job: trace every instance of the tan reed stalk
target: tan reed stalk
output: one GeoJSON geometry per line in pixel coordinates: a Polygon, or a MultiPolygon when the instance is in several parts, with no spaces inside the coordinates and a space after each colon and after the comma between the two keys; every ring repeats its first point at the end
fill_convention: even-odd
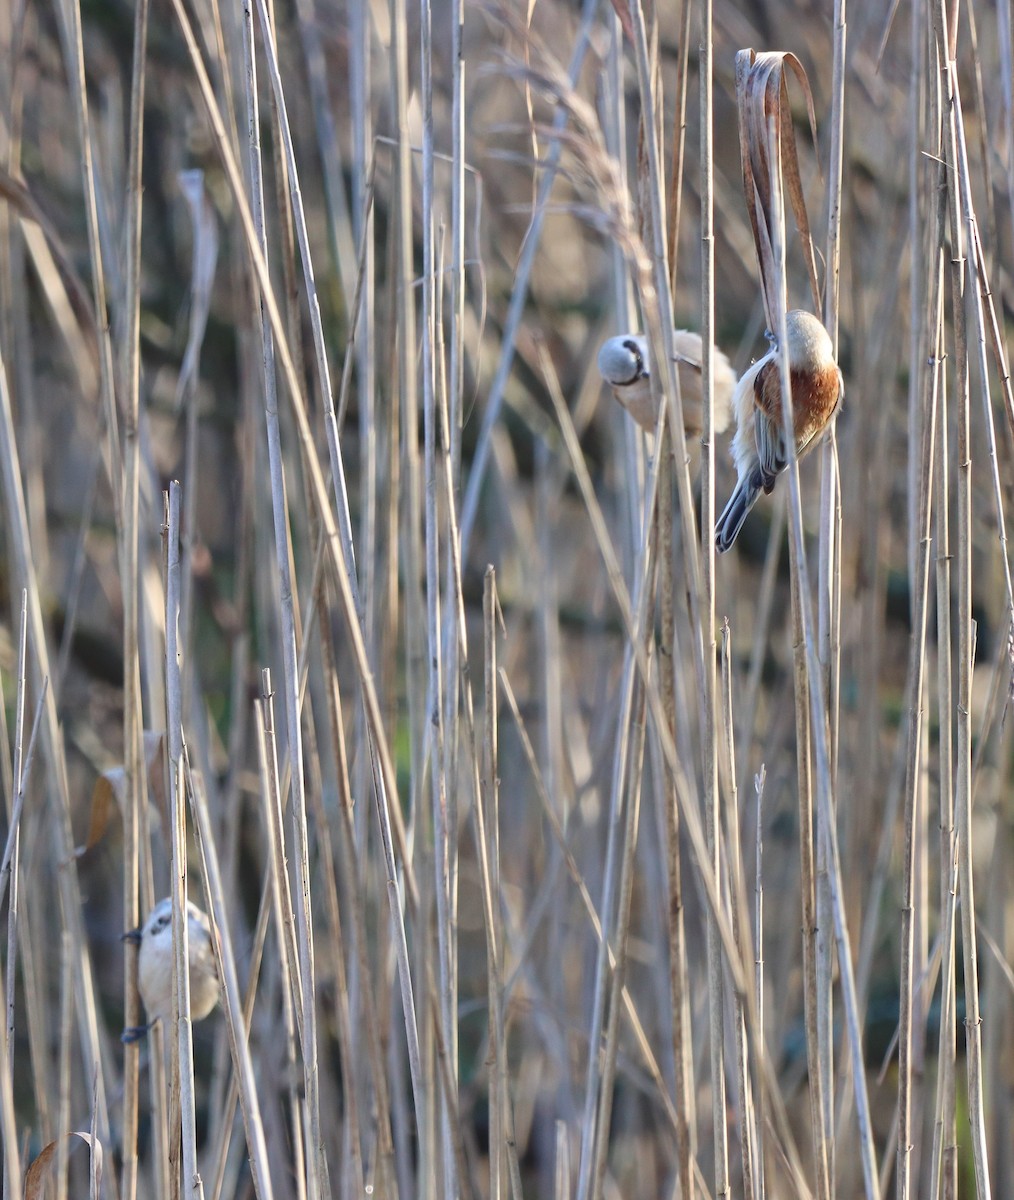
{"type": "MultiPolygon", "coordinates": [[[[953,738],[950,646],[951,595],[950,591],[948,487],[948,420],[940,419],[933,465],[933,513],[936,536],[937,666],[938,711],[940,731],[937,741],[939,764],[939,844],[941,947],[942,961],[940,1015],[933,1128],[929,1158],[929,1195],[938,1200],[944,1173],[950,1171],[956,1184],[956,1156],[951,1152],[949,1168],[944,1166],[946,1140],[954,1141],[955,992],[954,945],[956,920],[956,874],[952,751],[953,738]]],[[[927,239],[924,332],[913,344],[914,362],[927,362],[929,368],[922,373],[925,411],[948,413],[943,396],[946,380],[943,370],[943,299],[945,240],[945,169],[942,161],[929,174],[927,202],[927,239]]],[[[927,83],[930,105],[929,118],[938,149],[943,141],[940,71],[934,71],[927,83]]],[[[920,13],[920,34],[926,30],[926,14],[920,13]]]]}
{"type": "MultiPolygon", "coordinates": [[[[687,960],[687,942],[680,849],[681,845],[679,808],[674,780],[668,777],[664,791],[668,888],[669,974],[676,1103],[678,1170],[682,1195],[692,1197],[697,1154],[696,1099],[691,1051],[690,994],[687,960]]],[[[677,743],[677,712],[674,675],[674,643],[675,619],[672,512],[676,497],[672,468],[671,433],[667,430],[663,438],[660,457],[660,502],[657,507],[658,537],[662,562],[660,581],[659,688],[670,736],[677,743]]]]}
{"type": "MultiPolygon", "coordinates": [[[[821,473],[820,543],[818,554],[818,632],[820,640],[821,680],[827,696],[829,753],[831,778],[837,795],[841,662],[841,590],[842,526],[836,421],[821,448],[821,473]]],[[[836,1179],[833,989],[834,950],[833,946],[831,901],[824,839],[818,836],[816,875],[816,954],[818,1051],[822,1060],[816,1083],[823,1089],[821,1112],[823,1122],[822,1135],[828,1167],[828,1180],[833,1189],[836,1179]]],[[[823,307],[823,321],[830,334],[836,361],[839,353],[839,310],[845,89],[846,21],[847,0],[835,0],[833,25],[834,29],[831,128],[828,175],[828,210],[823,307]]]]}
{"type": "Polygon", "coordinates": [[[109,325],[103,316],[107,311],[106,272],[101,249],[95,164],[85,75],[80,6],[78,0],[61,0],[57,12],[77,129],[82,171],[82,187],[87,225],[93,302],[98,337],[99,380],[100,398],[105,419],[114,513],[119,528],[121,499],[119,481],[123,478],[121,469],[113,353],[109,325]]]}
{"type": "Polygon", "coordinates": [[[667,245],[670,291],[674,301],[677,293],[677,267],[682,210],[686,146],[686,103],[691,35],[692,0],[682,0],[680,11],[679,45],[680,51],[675,86],[676,103],[673,120],[673,147],[667,209],[669,223],[667,245]]]}
{"type": "MultiPolygon", "coordinates": [[[[73,961],[73,947],[69,932],[65,929],[61,931],[60,976],[58,1093],[56,1106],[57,1114],[57,1128],[62,1131],[71,1129],[71,1055],[72,1043],[74,972],[73,961]]],[[[68,1166],[69,1146],[67,1137],[59,1136],[57,1142],[55,1194],[58,1200],[68,1200],[68,1166]]]]}
{"type": "Polygon", "coordinates": [[[200,426],[198,392],[200,352],[208,321],[218,248],[217,228],[205,194],[203,172],[181,172],[177,181],[188,207],[192,229],[192,270],[190,282],[190,315],[187,343],[177,388],[177,402],[184,410],[184,479],[186,483],[181,551],[181,593],[180,630],[183,658],[183,721],[198,734],[205,727],[201,712],[192,708],[197,682],[197,669],[194,655],[193,600],[194,585],[193,558],[194,545],[200,540],[197,500],[198,489],[198,454],[200,426]]]}
{"type": "MultiPolygon", "coordinates": [[[[749,667],[744,691],[745,699],[739,707],[740,716],[737,739],[741,746],[749,746],[753,739],[764,664],[771,638],[778,569],[785,538],[785,504],[783,495],[777,499],[767,544],[755,611],[754,634],[749,667]]],[[[746,776],[739,783],[740,788],[746,787],[746,776]]]]}
{"type": "MultiPolygon", "coordinates": [[[[499,609],[494,568],[488,567],[484,577],[483,615],[484,619],[484,713],[481,760],[478,744],[478,729],[473,730],[473,741],[476,746],[473,761],[478,769],[480,760],[484,767],[475,805],[475,820],[487,939],[487,974],[490,1009],[490,1041],[494,1055],[494,1078],[490,1088],[491,1138],[489,1196],[494,1200],[506,1195],[505,1173],[509,1179],[512,1200],[521,1200],[522,1190],[517,1151],[512,1098],[510,1092],[505,1013],[503,921],[500,916],[499,808],[498,753],[499,728],[498,679],[496,644],[496,617],[499,609]]],[[[470,722],[474,723],[469,695],[467,707],[470,722]]]]}
{"type": "Polygon", "coordinates": [[[971,763],[971,695],[974,654],[971,578],[971,532],[972,510],[969,393],[967,339],[964,316],[965,262],[961,252],[965,244],[958,187],[961,167],[958,130],[960,115],[955,57],[955,30],[948,27],[943,7],[937,3],[932,11],[938,58],[943,65],[945,83],[944,158],[950,168],[947,174],[951,269],[952,319],[954,323],[957,431],[957,561],[958,649],[957,744],[955,763],[956,834],[963,948],[968,1105],[977,1198],[985,1200],[991,1195],[982,1082],[981,1037],[971,841],[972,784],[971,763]]]}
{"type": "MultiPolygon", "coordinates": [[[[715,495],[714,362],[715,304],[713,138],[713,0],[703,0],[701,7],[701,32],[698,66],[700,86],[701,254],[701,315],[703,428],[701,442],[701,566],[702,593],[698,613],[704,656],[703,721],[704,805],[711,863],[720,892],[723,886],[720,798],[718,782],[718,706],[717,651],[715,629],[715,495]]],[[[715,1197],[726,1197],[730,1190],[725,1068],[725,980],[718,935],[713,917],[709,913],[706,927],[710,1029],[710,1055],[715,1197]]]]}
{"type": "Polygon", "coordinates": [[[6,971],[0,970],[0,994],[4,999],[4,1013],[0,1035],[0,1123],[8,1166],[3,1176],[3,1197],[21,1197],[21,1167],[14,1104],[14,1001],[19,873],[20,818],[24,795],[23,773],[27,640],[27,593],[23,588],[19,626],[14,753],[14,762],[11,768],[7,740],[4,736],[3,754],[11,784],[17,779],[17,796],[12,786],[8,791],[9,829],[0,878],[0,901],[10,883],[6,971]]]}
{"type": "MultiPolygon", "coordinates": [[[[923,727],[926,663],[926,637],[929,601],[932,506],[931,483],[937,424],[937,409],[932,405],[920,414],[917,524],[912,535],[917,548],[913,628],[910,646],[909,673],[911,704],[906,763],[904,880],[901,916],[901,973],[900,996],[898,1141],[896,1179],[899,1200],[911,1194],[911,1153],[916,1134],[912,1123],[913,1093],[913,1028],[918,1024],[914,1011],[915,962],[916,852],[918,839],[918,797],[922,787],[923,727]]],[[[928,395],[932,403],[937,393],[935,388],[928,395]]]]}
{"type": "MultiPolygon", "coordinates": [[[[393,1198],[397,1196],[390,1117],[390,1105],[377,1012],[371,1001],[373,992],[368,954],[369,943],[365,907],[365,886],[354,855],[356,840],[352,808],[352,791],[349,776],[348,754],[337,674],[332,664],[326,675],[328,682],[328,709],[332,727],[332,742],[337,759],[339,806],[343,835],[339,840],[340,861],[351,900],[353,939],[357,954],[354,965],[359,990],[366,999],[358,1014],[366,1030],[367,1056],[370,1068],[370,1079],[375,1096],[377,1135],[376,1169],[378,1191],[393,1198]]],[[[349,996],[350,1022],[354,1011],[349,996]]]]}
{"type": "MultiPolygon", "coordinates": [[[[438,363],[443,363],[443,347],[439,337],[438,264],[434,204],[434,149],[432,64],[433,50],[432,10],[428,0],[420,4],[420,54],[423,119],[421,208],[423,261],[422,302],[421,387],[424,441],[424,526],[427,686],[430,800],[432,808],[439,998],[450,1063],[454,1105],[458,1095],[457,984],[457,805],[456,772],[449,768],[447,734],[448,707],[456,710],[457,672],[445,679],[441,608],[441,523],[438,507],[439,478],[451,483],[442,457],[438,463],[437,436],[447,447],[446,390],[438,387],[438,363]]],[[[441,1176],[445,1200],[454,1200],[458,1190],[451,1144],[450,1109],[444,1102],[439,1111],[441,1142],[441,1176]]],[[[456,632],[447,635],[447,650],[454,656],[458,643],[456,632]]]]}
{"type": "MultiPolygon", "coordinates": [[[[929,1182],[930,1200],[953,1200],[957,1196],[958,1166],[956,1119],[956,1048],[954,1032],[957,1024],[955,955],[957,892],[957,851],[955,834],[953,747],[954,717],[951,621],[951,593],[949,509],[949,475],[951,463],[947,421],[941,421],[934,471],[936,536],[937,672],[939,731],[939,882],[942,931],[942,960],[936,1091],[929,1182]]],[[[937,295],[934,350],[932,363],[935,386],[943,391],[947,382],[942,370],[943,328],[943,211],[937,203],[939,235],[934,282],[937,295]]],[[[941,411],[947,413],[946,397],[941,396],[941,411]]]]}
{"type": "MultiPolygon", "coordinates": [[[[232,1139],[236,1107],[239,1101],[239,1083],[235,1073],[231,1073],[225,1097],[220,1106],[219,1120],[213,1155],[212,1185],[210,1191],[211,1200],[221,1200],[221,1196],[231,1194],[235,1189],[236,1166],[229,1163],[229,1152],[232,1139]],[[231,1164],[233,1187],[227,1191],[225,1179],[231,1164]]],[[[251,1027],[254,1005],[269,925],[271,906],[270,899],[271,895],[269,871],[267,871],[261,887],[260,905],[252,937],[249,975],[243,1000],[243,1022],[247,1038],[251,1027]]],[[[294,1171],[303,1160],[294,1147],[294,1171]]],[[[298,1088],[298,1075],[294,1075],[295,1084],[298,1088]]]]}
{"type": "MultiPolygon", "coordinates": [[[[262,691],[260,701],[254,712],[261,718],[257,724],[258,754],[261,770],[263,817],[269,849],[268,862],[272,911],[277,945],[282,948],[278,972],[285,1033],[285,1057],[288,1080],[288,1100],[294,1176],[301,1191],[306,1175],[304,1129],[306,1114],[297,1086],[299,1045],[303,1033],[298,1027],[301,1011],[295,1002],[301,994],[301,987],[294,915],[290,899],[284,849],[284,826],[281,795],[279,784],[270,670],[262,670],[262,691]]],[[[244,1027],[248,1030],[249,1024],[244,1013],[244,1027]]]]}
{"type": "MultiPolygon", "coordinates": [[[[307,0],[297,0],[295,8],[301,46],[307,67],[307,79],[318,147],[323,168],[322,189],[327,215],[327,229],[333,261],[347,311],[354,311],[352,266],[356,259],[353,220],[343,181],[344,166],[341,147],[332,113],[328,89],[328,63],[324,45],[319,35],[314,5],[307,0]]],[[[350,6],[350,22],[355,6],[350,6]]]]}
{"type": "MultiPolygon", "coordinates": [[[[119,555],[123,594],[124,703],[123,722],[125,786],[123,813],[123,909],[125,929],[139,928],[141,921],[141,893],[149,902],[153,899],[145,779],[138,623],[140,580],[138,559],[140,452],[138,424],[139,410],[139,373],[140,241],[142,218],[141,170],[143,153],[145,70],[149,0],[140,0],[136,7],[131,85],[127,211],[124,265],[125,316],[120,372],[123,400],[123,492],[119,555]]],[[[137,1193],[137,1148],[140,1041],[128,1044],[123,1050],[122,1200],[133,1200],[137,1193]]],[[[124,941],[124,1027],[136,1028],[142,1024],[137,979],[137,942],[124,941]]]]}
{"type": "MultiPolygon", "coordinates": [[[[11,764],[9,748],[5,738],[3,751],[12,785],[8,793],[10,809],[8,830],[0,872],[0,904],[10,889],[9,923],[12,927],[16,924],[17,900],[19,881],[21,819],[24,805],[26,779],[24,733],[24,712],[26,697],[27,626],[27,591],[22,589],[19,626],[15,705],[14,759],[11,764]]],[[[12,1020],[13,993],[9,987],[3,991],[6,1014],[5,1023],[9,1038],[13,1032],[12,1020]]],[[[14,1046],[10,1044],[8,1058],[0,1059],[13,1080],[13,1058],[14,1046]]],[[[7,963],[13,964],[15,960],[12,950],[12,939],[9,935],[7,963]]],[[[3,729],[6,734],[6,716],[3,729]]]]}
{"type": "MultiPolygon", "coordinates": [[[[743,860],[740,839],[740,818],[735,766],[732,665],[730,659],[731,632],[727,618],[722,627],[722,715],[723,737],[722,750],[728,765],[729,791],[725,814],[725,836],[728,866],[728,889],[733,930],[742,960],[746,965],[753,952],[748,908],[743,875],[743,860]]],[[[734,995],[733,1000],[733,1028],[736,1051],[737,1086],[739,1095],[738,1113],[742,1162],[742,1183],[744,1200],[753,1200],[763,1192],[762,1165],[758,1149],[759,1136],[756,1111],[753,1100],[744,1003],[742,996],[734,995]]]]}
{"type": "MultiPolygon", "coordinates": [[[[4,1007],[3,1023],[6,1033],[1,1049],[0,1067],[8,1077],[12,1097],[15,1074],[16,998],[15,987],[20,901],[20,811],[23,807],[25,780],[24,712],[25,708],[27,640],[27,593],[22,589],[18,644],[17,687],[15,709],[14,765],[10,774],[18,780],[17,793],[9,791],[10,819],[7,851],[5,850],[3,868],[0,872],[0,898],[9,878],[9,896],[7,926],[7,972],[5,981],[0,977],[4,1007]]],[[[3,1190],[5,1197],[9,1194],[10,1177],[4,1173],[3,1190]]]]}
{"type": "Polygon", "coordinates": [[[212,923],[212,941],[215,948],[234,1070],[237,1077],[250,1167],[258,1200],[271,1200],[272,1192],[255,1078],[243,1014],[234,953],[227,917],[219,863],[202,786],[193,772],[184,745],[183,763],[194,831],[201,857],[202,872],[209,901],[208,916],[212,923]]]}
{"type": "MultiPolygon", "coordinates": [[[[764,1027],[764,958],[763,917],[764,913],[762,857],[763,845],[763,803],[766,771],[763,765],[754,779],[756,803],[755,893],[754,934],[755,969],[754,978],[755,998],[758,1028],[763,1031],[764,1027]]],[[[755,1127],[757,1156],[757,1200],[764,1200],[766,1193],[766,1177],[764,1152],[765,1138],[765,1092],[761,1087],[754,1098],[756,1113],[755,1127]]]]}
{"type": "Polygon", "coordinates": [[[808,1092],[818,1200],[830,1200],[832,1184],[825,1133],[825,1088],[820,1078],[824,1057],[821,1052],[817,939],[818,931],[816,904],[817,886],[814,803],[814,769],[812,749],[810,701],[811,680],[806,663],[803,609],[805,601],[800,586],[798,549],[790,533],[789,544],[793,661],[800,855],[800,891],[803,931],[803,966],[804,1018],[810,1076],[808,1092]]]}
{"type": "MultiPolygon", "coordinates": [[[[625,782],[627,792],[623,814],[624,826],[615,929],[615,957],[610,976],[610,992],[604,1041],[602,1077],[597,1118],[596,1147],[590,1195],[593,1200],[602,1199],[614,1095],[621,1009],[620,997],[624,987],[629,937],[635,854],[638,829],[646,731],[646,711],[645,692],[649,681],[636,678],[630,712],[632,740],[629,768],[625,782]]],[[[644,630],[645,653],[651,657],[654,631],[649,627],[644,630]]]]}
{"type": "MultiPolygon", "coordinates": [[[[418,821],[423,811],[428,703],[424,680],[425,630],[422,585],[423,565],[418,413],[416,304],[414,292],[413,181],[408,115],[409,98],[407,0],[388,0],[387,12],[390,30],[389,97],[395,134],[391,253],[393,276],[397,281],[392,302],[395,336],[396,385],[392,389],[399,432],[391,447],[399,462],[399,480],[398,535],[395,541],[402,563],[405,691],[409,710],[410,778],[409,820],[418,821]]],[[[417,1187],[426,1200],[436,1200],[426,1173],[432,1117],[437,1101],[427,1083],[432,1081],[428,1058],[424,1065],[422,1043],[432,1032],[420,1026],[410,966],[408,946],[391,904],[398,937],[399,977],[416,1131],[420,1146],[417,1187]]],[[[428,947],[420,943],[416,963],[428,955],[428,947]]],[[[410,857],[407,844],[403,849],[406,860],[410,857]]]]}
{"type": "MultiPolygon", "coordinates": [[[[317,835],[325,850],[321,858],[330,947],[336,976],[335,1008],[339,1043],[342,1055],[342,1075],[346,1112],[345,1152],[348,1163],[344,1176],[352,1194],[360,1194],[366,1185],[362,1153],[361,1101],[358,1094],[359,1087],[346,961],[345,940],[342,927],[332,832],[321,798],[321,789],[314,787],[310,792],[317,835]]],[[[326,615],[319,626],[332,739],[335,746],[340,789],[344,803],[349,790],[347,755],[340,700],[337,694],[335,656],[326,615]]],[[[319,614],[327,614],[322,592],[317,610],[319,614]]],[[[364,1013],[364,1020],[372,1019],[364,1013]]]]}
{"type": "Polygon", "coordinates": [[[166,645],[167,746],[170,788],[172,936],[174,955],[173,973],[174,985],[172,1045],[173,1083],[172,1108],[180,1115],[181,1127],[170,1124],[170,1164],[176,1164],[175,1146],[182,1130],[182,1174],[176,1177],[174,1190],[185,1196],[204,1197],[197,1159],[196,1110],[190,998],[186,789],[183,758],[181,652],[178,640],[181,585],[180,572],[180,539],[181,488],[177,481],[171,481],[167,499],[165,532],[167,552],[166,604],[166,645]]]}

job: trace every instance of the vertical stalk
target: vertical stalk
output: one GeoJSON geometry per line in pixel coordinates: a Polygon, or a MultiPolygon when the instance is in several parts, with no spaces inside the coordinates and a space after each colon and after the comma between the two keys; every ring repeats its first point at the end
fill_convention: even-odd
{"type": "Polygon", "coordinates": [[[956,29],[948,23],[942,1],[933,7],[934,28],[945,79],[944,156],[948,166],[947,176],[950,224],[952,311],[954,325],[957,429],[957,568],[958,642],[957,741],[955,764],[955,793],[958,876],[961,900],[962,943],[964,972],[966,1047],[969,1116],[978,1200],[987,1200],[991,1196],[982,1083],[981,1035],[971,838],[972,776],[971,694],[974,652],[971,582],[972,501],[968,358],[964,303],[967,263],[963,253],[965,244],[958,190],[958,83],[955,56],[956,29]]]}
{"type": "MultiPolygon", "coordinates": [[[[729,786],[725,818],[728,871],[728,888],[734,937],[744,966],[750,961],[751,937],[743,874],[738,791],[736,780],[733,711],[733,692],[730,627],[726,619],[722,633],[722,678],[723,750],[729,769],[729,786]]],[[[760,1179],[762,1165],[758,1156],[758,1130],[750,1076],[746,1018],[746,995],[735,994],[733,1020],[735,1043],[744,1200],[754,1200],[763,1191],[760,1179]]]]}
{"type": "MultiPolygon", "coordinates": [[[[712,0],[702,0],[699,62],[700,98],[702,337],[702,380],[703,430],[701,442],[701,546],[702,594],[699,607],[700,635],[703,645],[703,737],[704,783],[703,794],[710,861],[718,887],[722,891],[721,834],[716,720],[717,686],[715,619],[714,368],[714,260],[712,0]]],[[[710,1031],[710,1054],[715,1196],[719,1200],[730,1195],[724,1046],[725,984],[720,943],[714,914],[708,912],[706,924],[710,1031]]]]}
{"type": "MultiPolygon", "coordinates": [[[[167,745],[170,777],[172,937],[174,951],[173,1054],[174,1080],[178,1078],[182,1142],[182,1176],[179,1182],[182,1196],[203,1198],[203,1186],[197,1165],[194,1066],[190,1008],[189,945],[186,834],[186,806],[183,764],[181,654],[178,641],[181,585],[180,574],[180,515],[181,489],[177,480],[170,483],[166,506],[166,527],[167,564],[165,625],[166,642],[167,745]]],[[[173,1149],[179,1131],[171,1126],[170,1160],[175,1161],[173,1149]]]]}
{"type": "MultiPolygon", "coordinates": [[[[836,785],[839,747],[841,572],[841,494],[839,485],[836,423],[821,447],[821,507],[818,579],[818,625],[822,674],[829,720],[829,751],[832,786],[836,785]]],[[[829,1186],[833,1189],[836,1178],[834,1107],[833,948],[831,902],[824,838],[817,837],[816,946],[818,1048],[821,1061],[816,1083],[821,1087],[822,1140],[825,1145],[829,1186]]],[[[831,132],[828,172],[828,219],[823,321],[830,335],[836,360],[839,352],[838,334],[841,232],[841,206],[845,105],[846,0],[835,0],[831,132]]]]}
{"type": "MultiPolygon", "coordinates": [[[[425,537],[425,582],[428,674],[426,727],[430,744],[430,781],[433,827],[439,993],[442,1018],[457,1096],[457,1046],[455,945],[456,929],[452,891],[453,840],[457,836],[456,807],[448,793],[445,748],[443,657],[441,631],[441,598],[440,527],[438,513],[439,480],[437,462],[438,415],[437,402],[437,285],[434,213],[434,161],[432,48],[432,14],[429,0],[420,0],[420,50],[423,112],[422,209],[423,278],[422,285],[422,397],[424,429],[425,537]]],[[[458,1187],[453,1163],[449,1110],[446,1100],[439,1106],[443,1165],[442,1173],[445,1200],[454,1200],[458,1187]]],[[[457,635],[448,637],[449,649],[457,645],[457,635]]]]}
{"type": "MultiPolygon", "coordinates": [[[[148,836],[143,739],[143,722],[138,631],[138,604],[140,592],[138,536],[140,457],[139,428],[139,356],[140,252],[146,40],[149,0],[138,0],[135,17],[132,81],[125,267],[125,323],[122,356],[123,401],[123,501],[119,548],[123,600],[125,796],[123,814],[123,908],[125,929],[135,929],[141,922],[139,888],[143,868],[146,895],[151,893],[150,845],[148,836]]],[[[138,1070],[140,1043],[130,1043],[124,1050],[122,1138],[123,1152],[122,1200],[134,1200],[137,1186],[137,1141],[139,1090],[138,1070]]],[[[136,979],[137,943],[125,941],[124,1004],[125,1027],[132,1028],[142,1024],[136,979]]]]}

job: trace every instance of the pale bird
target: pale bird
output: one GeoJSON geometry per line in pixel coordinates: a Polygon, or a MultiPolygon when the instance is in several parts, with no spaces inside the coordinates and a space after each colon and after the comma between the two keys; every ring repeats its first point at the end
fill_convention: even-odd
{"type": "MultiPolygon", "coordinates": [[[[127,1043],[139,1040],[158,1019],[171,1019],[174,993],[173,971],[175,955],[172,933],[172,897],[166,897],[155,904],[143,926],[124,935],[124,939],[139,943],[138,968],[138,985],[148,1018],[148,1025],[125,1029],[121,1039],[127,1043]]],[[[209,920],[206,914],[192,902],[188,901],[188,940],[191,1016],[194,1021],[203,1019],[212,1012],[219,1000],[219,983],[209,920]]]]}
{"type": "MultiPolygon", "coordinates": [[[[618,401],[645,431],[654,432],[659,410],[652,394],[648,340],[643,335],[625,334],[608,339],[600,349],[597,360],[600,373],[618,401]]],[[[702,340],[699,334],[685,330],[675,330],[673,337],[686,437],[698,438],[703,430],[702,366],[702,340]]],[[[714,430],[721,433],[727,426],[732,415],[732,399],[736,384],[736,376],[725,354],[716,347],[713,360],[714,430]]]]}

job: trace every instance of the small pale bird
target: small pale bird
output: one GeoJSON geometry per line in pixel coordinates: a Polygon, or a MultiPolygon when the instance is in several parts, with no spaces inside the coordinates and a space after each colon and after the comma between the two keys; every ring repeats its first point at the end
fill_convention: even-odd
{"type": "MultiPolygon", "coordinates": [[[[128,1043],[139,1040],[158,1019],[171,1019],[174,990],[173,978],[174,950],[172,932],[172,897],[166,897],[155,904],[143,926],[123,935],[124,939],[139,943],[138,968],[138,986],[149,1020],[147,1025],[125,1029],[121,1037],[122,1042],[128,1043]]],[[[209,920],[206,914],[192,902],[188,900],[188,938],[191,1014],[192,1020],[201,1020],[210,1014],[219,1001],[219,983],[209,920]]]]}
{"type": "MultiPolygon", "coordinates": [[[[791,453],[784,440],[780,377],[777,349],[773,344],[771,350],[748,370],[739,381],[733,399],[737,426],[730,449],[739,479],[729,501],[716,524],[716,549],[723,553],[732,546],[748,514],[762,491],[769,495],[778,476],[789,464],[791,453]]],[[[807,311],[795,310],[786,313],[786,332],[792,395],[792,406],[797,458],[801,457],[818,443],[836,414],[844,394],[843,376],[834,358],[831,340],[821,321],[807,311]]]]}
{"type": "MultiPolygon", "coordinates": [[[[646,432],[654,432],[658,414],[657,405],[652,397],[648,341],[641,335],[625,334],[608,339],[601,347],[597,360],[600,373],[618,401],[646,432]]],[[[702,366],[702,339],[698,333],[677,329],[673,334],[686,437],[699,437],[703,430],[702,366]]],[[[732,399],[736,383],[736,376],[725,354],[716,347],[714,354],[714,429],[721,433],[728,425],[732,412],[732,399]]]]}

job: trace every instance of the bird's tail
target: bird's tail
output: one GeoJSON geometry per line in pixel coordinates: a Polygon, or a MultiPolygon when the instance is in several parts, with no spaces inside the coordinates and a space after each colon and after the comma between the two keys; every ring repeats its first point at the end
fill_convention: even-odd
{"type": "Polygon", "coordinates": [[[724,510],[716,523],[716,548],[720,554],[730,549],[739,533],[748,514],[758,499],[762,489],[762,482],[758,471],[752,471],[748,476],[739,480],[724,510]]]}

